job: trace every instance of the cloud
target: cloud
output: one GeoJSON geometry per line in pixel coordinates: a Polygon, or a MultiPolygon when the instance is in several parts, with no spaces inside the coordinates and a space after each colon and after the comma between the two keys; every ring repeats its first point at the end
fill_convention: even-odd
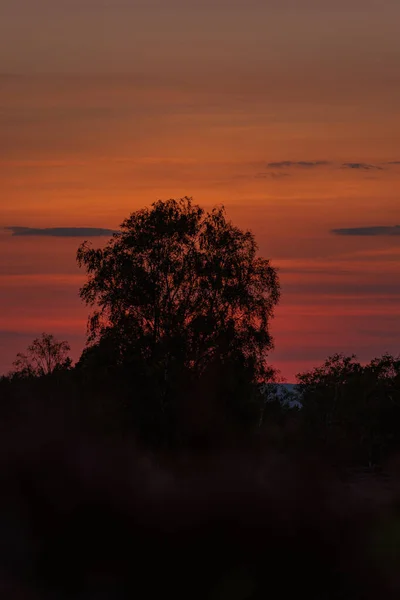
{"type": "Polygon", "coordinates": [[[395,226],[371,226],[367,227],[345,228],[334,229],[330,232],[336,235],[347,236],[400,236],[400,224],[395,226]]]}
{"type": "MultiPolygon", "coordinates": [[[[296,168],[311,169],[336,164],[329,161],[322,160],[314,161],[296,161],[284,160],[286,161],[271,162],[266,165],[272,169],[285,169],[296,168]]],[[[381,171],[385,168],[376,164],[361,162],[344,162],[337,165],[342,169],[365,171],[381,171]]],[[[396,161],[389,161],[381,164],[388,166],[400,166],[400,160],[396,161]]]]}
{"type": "Polygon", "coordinates": [[[61,237],[90,237],[111,236],[115,231],[108,229],[88,227],[67,227],[45,228],[34,228],[17,226],[5,227],[6,230],[11,231],[13,236],[21,237],[24,236],[61,237]]]}
{"type": "Polygon", "coordinates": [[[274,162],[268,163],[267,167],[274,168],[289,168],[293,167],[306,168],[313,168],[323,166],[330,164],[328,161],[282,161],[278,162],[274,162]]]}
{"type": "Polygon", "coordinates": [[[383,168],[379,166],[371,164],[360,162],[350,162],[346,163],[342,163],[341,168],[345,169],[362,170],[367,170],[365,171],[374,170],[382,170],[383,168]]]}
{"type": "Polygon", "coordinates": [[[255,178],[260,179],[272,178],[273,179],[279,179],[283,178],[290,177],[290,174],[285,172],[260,172],[255,175],[255,178]]]}

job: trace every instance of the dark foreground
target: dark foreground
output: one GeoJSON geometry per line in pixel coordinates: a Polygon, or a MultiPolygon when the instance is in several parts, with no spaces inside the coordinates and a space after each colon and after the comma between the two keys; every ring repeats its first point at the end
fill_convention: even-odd
{"type": "Polygon", "coordinates": [[[358,599],[398,597],[400,589],[397,577],[396,494],[392,480],[368,476],[347,478],[330,471],[314,458],[277,453],[253,447],[229,448],[203,456],[186,455],[163,457],[141,452],[131,442],[71,434],[54,425],[39,432],[27,427],[2,432],[0,458],[1,495],[0,500],[0,597],[7,599],[62,599],[188,598],[240,600],[265,598],[358,599]]]}

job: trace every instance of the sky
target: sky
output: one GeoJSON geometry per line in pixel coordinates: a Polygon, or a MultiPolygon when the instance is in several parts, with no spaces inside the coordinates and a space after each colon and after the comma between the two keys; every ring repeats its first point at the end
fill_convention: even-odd
{"type": "Polygon", "coordinates": [[[88,311],[77,294],[85,279],[74,261],[78,245],[92,232],[91,243],[102,245],[128,214],[157,200],[188,195],[205,208],[223,204],[234,224],[253,230],[262,253],[279,271],[283,294],[271,327],[276,346],[269,359],[289,382],[297,373],[316,365],[335,352],[355,353],[363,362],[386,352],[400,353],[400,101],[400,1],[389,0],[0,0],[0,374],[8,371],[16,354],[44,330],[70,342],[75,360],[84,347],[88,311]]]}

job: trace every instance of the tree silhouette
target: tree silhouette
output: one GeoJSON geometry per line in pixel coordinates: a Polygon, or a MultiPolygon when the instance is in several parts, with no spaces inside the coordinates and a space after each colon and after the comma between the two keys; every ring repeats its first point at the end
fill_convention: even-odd
{"type": "Polygon", "coordinates": [[[13,375],[26,377],[33,376],[38,377],[54,373],[56,370],[67,369],[71,366],[72,362],[68,355],[70,347],[67,341],[57,341],[52,334],[43,333],[41,337],[34,339],[32,343],[27,349],[27,353],[18,353],[16,359],[13,364],[14,368],[13,375]]]}
{"type": "Polygon", "coordinates": [[[364,365],[357,361],[356,356],[346,356],[342,354],[335,354],[327,359],[322,366],[298,375],[299,389],[301,395],[302,409],[307,433],[311,438],[315,438],[332,449],[345,455],[347,459],[360,461],[366,465],[380,463],[389,452],[400,446],[400,358],[387,354],[364,365]]]}
{"type": "Polygon", "coordinates": [[[118,365],[142,363],[141,371],[145,370],[158,389],[154,394],[163,398],[178,379],[181,383],[186,376],[199,378],[208,371],[216,377],[218,369],[244,372],[254,382],[262,381],[270,372],[265,355],[272,347],[269,322],[280,295],[277,273],[268,260],[257,256],[258,248],[252,233],[235,227],[226,217],[224,208],[216,208],[208,213],[187,197],[177,200],[157,201],[152,206],[132,213],[103,249],[94,249],[86,242],[79,248],[77,256],[78,264],[86,269],[88,280],[80,292],[82,299],[94,309],[88,324],[88,345],[110,347],[110,361],[118,365]]]}

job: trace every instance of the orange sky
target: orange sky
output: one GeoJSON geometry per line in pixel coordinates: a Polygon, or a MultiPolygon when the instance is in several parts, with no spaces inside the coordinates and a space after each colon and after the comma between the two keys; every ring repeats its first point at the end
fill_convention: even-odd
{"type": "MultiPolygon", "coordinates": [[[[235,223],[254,230],[262,252],[280,269],[283,294],[273,325],[276,349],[271,358],[288,379],[335,351],[356,352],[362,360],[387,352],[400,352],[400,237],[372,229],[370,236],[332,234],[331,229],[400,225],[400,162],[400,80],[399,0],[302,0],[159,1],[83,0],[16,0],[0,4],[0,22],[7,24],[0,39],[0,227],[116,227],[130,212],[161,198],[189,195],[206,208],[223,202],[235,223]]],[[[70,340],[76,358],[84,345],[86,313],[76,293],[83,279],[75,264],[76,238],[13,237],[6,231],[0,232],[0,374],[9,368],[16,352],[44,330],[70,340]]]]}

